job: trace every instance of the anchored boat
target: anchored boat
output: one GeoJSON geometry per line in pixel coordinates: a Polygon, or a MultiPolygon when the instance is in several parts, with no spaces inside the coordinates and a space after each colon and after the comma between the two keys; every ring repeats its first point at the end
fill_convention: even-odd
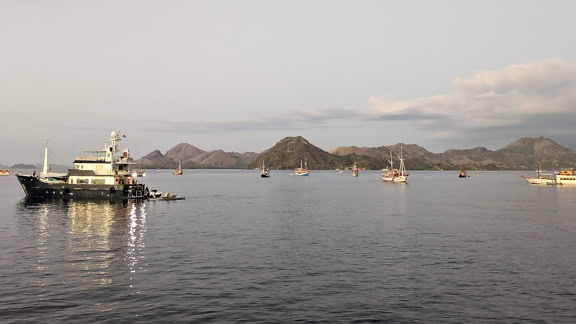
{"type": "Polygon", "coordinates": [[[309,175],[309,171],[307,165],[307,161],[305,158],[304,163],[303,165],[301,159],[301,163],[300,167],[295,170],[295,175],[300,176],[307,176],[309,175]]]}
{"type": "Polygon", "coordinates": [[[359,171],[359,169],[358,169],[355,161],[354,164],[352,168],[352,176],[354,177],[358,177],[359,171]]]}
{"type": "Polygon", "coordinates": [[[382,169],[382,177],[383,181],[391,182],[396,183],[406,183],[408,175],[410,175],[406,172],[403,155],[402,148],[401,146],[401,152],[398,157],[400,162],[399,169],[395,169],[392,156],[392,151],[390,151],[390,168],[382,169]]]}
{"type": "Polygon", "coordinates": [[[181,175],[183,174],[180,161],[179,160],[179,165],[177,169],[174,169],[174,170],[173,174],[176,175],[181,175]]]}
{"type": "Polygon", "coordinates": [[[460,168],[458,173],[458,177],[461,178],[467,178],[468,176],[466,170],[462,168],[462,166],[460,163],[460,168]]]}
{"type": "Polygon", "coordinates": [[[266,178],[270,177],[270,171],[265,165],[264,160],[263,160],[261,168],[261,176],[262,178],[266,178]]]}
{"type": "Polygon", "coordinates": [[[576,185],[576,173],[574,168],[571,168],[567,169],[560,169],[556,175],[556,183],[559,185],[576,185]]]}
{"type": "Polygon", "coordinates": [[[78,156],[74,162],[75,169],[69,169],[67,173],[61,174],[49,172],[48,159],[48,148],[45,149],[43,172],[39,174],[34,173],[28,175],[17,172],[16,176],[21,184],[27,196],[32,198],[97,199],[124,200],[137,199],[146,199],[149,192],[145,185],[137,182],[132,176],[134,164],[129,154],[129,150],[125,149],[121,154],[117,154],[121,138],[119,132],[113,131],[110,136],[110,142],[105,144],[103,149],[97,150],[84,151],[89,156],[78,156]]]}
{"type": "Polygon", "coordinates": [[[548,177],[544,176],[541,172],[540,163],[538,160],[537,163],[536,177],[529,177],[523,176],[526,180],[528,182],[531,184],[540,184],[551,185],[555,185],[557,181],[556,182],[557,179],[553,177],[548,177]]]}

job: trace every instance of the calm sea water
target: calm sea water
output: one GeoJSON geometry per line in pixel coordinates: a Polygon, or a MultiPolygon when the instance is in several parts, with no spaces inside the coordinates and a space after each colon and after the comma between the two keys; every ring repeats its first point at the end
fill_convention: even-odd
{"type": "Polygon", "coordinates": [[[471,172],[469,179],[458,179],[455,172],[412,172],[407,185],[382,183],[377,172],[362,171],[358,178],[332,172],[312,171],[310,177],[290,176],[290,172],[273,171],[270,179],[261,179],[258,172],[238,170],[186,170],[182,177],[152,170],[144,180],[149,185],[188,197],[185,201],[116,204],[88,202],[28,203],[14,176],[0,178],[0,322],[179,322],[326,322],[492,323],[497,322],[576,323],[576,187],[534,186],[526,183],[513,172],[471,172]]]}

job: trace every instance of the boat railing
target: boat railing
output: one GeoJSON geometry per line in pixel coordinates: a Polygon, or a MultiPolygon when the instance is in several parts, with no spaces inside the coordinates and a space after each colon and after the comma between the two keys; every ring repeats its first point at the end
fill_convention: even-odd
{"type": "Polygon", "coordinates": [[[77,156],[76,159],[78,161],[106,161],[106,158],[104,157],[99,157],[81,156],[77,156]]]}

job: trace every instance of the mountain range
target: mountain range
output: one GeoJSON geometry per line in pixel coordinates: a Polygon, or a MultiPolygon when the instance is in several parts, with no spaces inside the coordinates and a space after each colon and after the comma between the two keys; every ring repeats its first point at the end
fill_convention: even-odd
{"type": "Polygon", "coordinates": [[[549,138],[539,137],[523,137],[496,151],[481,147],[469,149],[451,149],[441,153],[433,153],[418,145],[400,143],[388,146],[372,147],[342,146],[327,152],[312,144],[301,136],[283,138],[272,147],[259,154],[251,152],[241,153],[218,150],[208,152],[187,143],[181,143],[162,154],[158,149],[135,161],[143,168],[175,168],[180,162],[183,168],[258,168],[263,160],[270,169],[293,169],[300,165],[300,160],[306,160],[310,169],[327,169],[346,168],[356,162],[358,167],[366,169],[380,169],[389,166],[390,152],[393,151],[393,161],[398,162],[398,155],[402,149],[408,170],[457,169],[461,166],[469,170],[518,170],[535,168],[537,160],[541,161],[542,168],[551,170],[563,167],[571,167],[576,164],[576,152],[560,145],[549,138]]]}
{"type": "Polygon", "coordinates": [[[245,168],[257,158],[260,154],[251,152],[244,153],[230,152],[226,152],[222,150],[218,150],[207,152],[187,143],[180,143],[163,154],[158,150],[156,150],[135,161],[143,168],[176,168],[180,162],[183,168],[245,168]]]}

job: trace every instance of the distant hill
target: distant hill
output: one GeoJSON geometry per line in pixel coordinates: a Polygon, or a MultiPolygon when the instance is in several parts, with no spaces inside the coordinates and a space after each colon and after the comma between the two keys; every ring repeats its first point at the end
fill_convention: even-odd
{"type": "Polygon", "coordinates": [[[12,165],[10,168],[14,170],[27,170],[42,169],[42,167],[38,167],[34,165],[30,164],[17,163],[17,164],[12,165]]]}
{"type": "Polygon", "coordinates": [[[154,151],[148,154],[140,159],[134,162],[139,164],[141,168],[174,168],[178,166],[178,163],[171,159],[166,157],[158,150],[154,150],[154,151]]]}
{"type": "Polygon", "coordinates": [[[470,149],[451,149],[441,153],[432,153],[417,145],[411,144],[399,144],[374,148],[358,147],[338,147],[330,152],[343,156],[350,153],[370,156],[382,160],[389,159],[390,150],[397,153],[401,145],[405,155],[408,168],[415,169],[457,169],[461,166],[469,170],[534,169],[539,159],[543,168],[556,169],[576,164],[576,152],[562,146],[550,139],[542,137],[525,137],[517,140],[503,148],[495,151],[482,147],[470,149]]]}
{"type": "Polygon", "coordinates": [[[1,164],[0,165],[0,169],[9,169],[9,167],[5,165],[1,164]]]}
{"type": "Polygon", "coordinates": [[[180,143],[163,154],[157,149],[136,162],[144,168],[173,168],[178,165],[177,161],[181,161],[184,168],[258,168],[264,159],[267,166],[273,169],[293,169],[299,166],[301,160],[307,159],[309,169],[326,169],[349,168],[355,161],[360,168],[373,169],[381,169],[389,165],[390,151],[392,151],[394,163],[399,161],[397,156],[402,148],[408,169],[419,170],[435,169],[454,170],[461,166],[469,170],[512,170],[535,169],[538,159],[544,169],[552,170],[576,165],[576,152],[562,146],[550,139],[542,137],[523,137],[498,150],[493,151],[483,147],[468,149],[451,149],[441,153],[433,153],[418,145],[400,143],[392,145],[375,147],[362,147],[354,146],[338,147],[328,152],[314,145],[301,136],[283,138],[272,147],[259,154],[250,152],[246,153],[227,152],[220,150],[207,152],[186,143],[180,143]]]}
{"type": "Polygon", "coordinates": [[[186,143],[180,143],[167,151],[164,155],[167,158],[171,159],[175,161],[180,161],[184,162],[185,161],[190,160],[204,153],[204,151],[190,144],[186,143]]]}
{"type": "Polygon", "coordinates": [[[256,168],[260,166],[263,159],[269,168],[274,169],[293,169],[300,165],[301,161],[307,160],[309,169],[331,169],[338,168],[342,163],[342,159],[319,148],[310,143],[304,138],[300,136],[294,137],[287,137],[279,141],[271,148],[262,153],[253,163],[248,166],[251,168],[256,168]]]}
{"type": "Polygon", "coordinates": [[[244,168],[254,160],[258,155],[258,153],[249,152],[245,153],[225,152],[222,150],[217,150],[208,152],[187,143],[180,143],[163,154],[158,149],[135,161],[143,168],[174,168],[178,166],[179,161],[183,168],[244,168]]]}

